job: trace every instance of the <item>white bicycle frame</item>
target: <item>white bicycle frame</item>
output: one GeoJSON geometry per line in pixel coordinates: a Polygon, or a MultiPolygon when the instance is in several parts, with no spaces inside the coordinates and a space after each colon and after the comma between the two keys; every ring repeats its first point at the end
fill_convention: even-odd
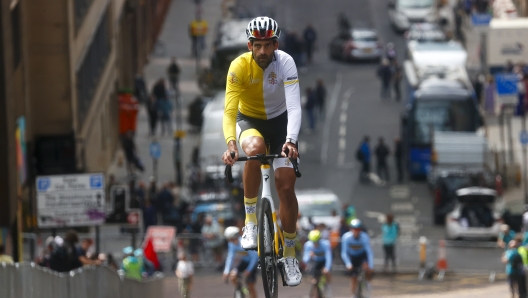
{"type": "MultiPolygon", "coordinates": [[[[271,210],[272,215],[272,219],[274,226],[275,230],[274,237],[275,251],[278,256],[279,252],[279,240],[284,243],[283,235],[278,224],[276,216],[276,212],[271,194],[270,170],[270,165],[268,164],[261,165],[262,181],[262,194],[261,199],[265,199],[269,202],[271,210]]],[[[259,256],[260,254],[260,246],[258,249],[259,256]]],[[[266,227],[268,225],[263,225],[266,227]]]]}

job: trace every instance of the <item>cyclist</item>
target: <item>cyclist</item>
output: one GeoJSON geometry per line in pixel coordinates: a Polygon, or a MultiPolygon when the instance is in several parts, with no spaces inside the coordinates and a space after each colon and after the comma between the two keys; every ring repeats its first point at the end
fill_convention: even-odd
{"type": "Polygon", "coordinates": [[[312,230],[308,235],[308,240],[304,245],[303,254],[303,258],[302,260],[305,265],[311,263],[311,274],[314,278],[313,277],[312,283],[316,283],[316,277],[319,277],[321,273],[326,277],[326,281],[328,286],[330,284],[331,278],[330,272],[332,263],[332,255],[330,242],[328,240],[322,239],[322,235],[321,231],[317,230],[312,230]]]}
{"type": "MultiPolygon", "coordinates": [[[[279,260],[283,265],[286,283],[290,286],[298,285],[302,278],[298,261],[295,257],[296,229],[296,220],[298,212],[298,204],[294,189],[296,176],[289,158],[298,159],[297,140],[302,118],[298,77],[296,66],[291,56],[278,49],[280,32],[277,22],[267,17],[257,17],[249,22],[246,31],[249,52],[243,54],[232,61],[227,76],[223,129],[228,148],[222,157],[225,164],[232,165],[238,158],[237,140],[246,155],[251,156],[268,153],[273,154],[280,154],[284,157],[273,160],[275,183],[280,201],[280,220],[283,226],[284,244],[283,258],[279,260]],[[235,152],[235,158],[231,157],[230,152],[235,152]]],[[[257,225],[256,208],[261,176],[259,161],[246,161],[243,177],[244,191],[244,201],[246,216],[241,244],[244,249],[257,249],[257,225]]]]}
{"type": "Polygon", "coordinates": [[[231,226],[225,229],[224,235],[228,242],[228,251],[223,276],[224,281],[227,281],[229,276],[231,281],[236,287],[238,273],[244,272],[242,273],[245,278],[249,293],[251,298],[257,298],[257,293],[255,287],[257,267],[258,257],[258,253],[255,251],[245,251],[240,245],[240,234],[239,236],[240,228],[233,226],[231,226]]]}
{"type": "Polygon", "coordinates": [[[372,249],[370,245],[370,238],[366,232],[362,231],[362,222],[358,219],[354,219],[349,223],[350,232],[345,233],[342,238],[342,245],[341,256],[351,276],[351,286],[353,295],[357,289],[357,276],[361,269],[365,271],[367,281],[372,280],[373,260],[374,258],[372,249]]]}

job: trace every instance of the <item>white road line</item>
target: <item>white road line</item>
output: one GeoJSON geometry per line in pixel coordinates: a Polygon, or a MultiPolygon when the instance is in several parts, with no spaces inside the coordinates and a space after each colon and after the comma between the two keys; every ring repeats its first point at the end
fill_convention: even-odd
{"type": "Polygon", "coordinates": [[[340,122],[341,124],[345,124],[347,120],[347,114],[345,113],[341,113],[340,116],[340,122]]]}
{"type": "Polygon", "coordinates": [[[393,203],[391,206],[391,210],[394,212],[412,212],[414,209],[414,205],[411,203],[393,203]]]}
{"type": "Polygon", "coordinates": [[[343,101],[341,107],[342,110],[345,111],[347,110],[348,106],[348,101],[343,101]]]}
{"type": "Polygon", "coordinates": [[[344,153],[345,152],[341,151],[338,153],[338,157],[337,161],[338,165],[340,165],[344,163],[345,157],[344,153]]]}
{"type": "Polygon", "coordinates": [[[329,108],[327,111],[326,117],[327,121],[325,121],[324,129],[323,142],[323,146],[321,152],[321,160],[322,164],[326,164],[328,157],[328,151],[330,131],[330,126],[331,122],[330,119],[332,119],[337,105],[337,100],[341,89],[342,83],[342,78],[343,76],[341,72],[338,72],[336,76],[336,80],[330,100],[329,104],[329,108]]]}
{"type": "Polygon", "coordinates": [[[339,140],[339,149],[340,151],[344,151],[346,148],[346,139],[343,137],[342,136],[339,140]]]}
{"type": "Polygon", "coordinates": [[[409,187],[405,185],[394,185],[396,186],[392,186],[389,190],[389,194],[391,198],[396,199],[406,199],[409,197],[410,193],[409,187]]]}
{"type": "Polygon", "coordinates": [[[346,135],[346,126],[343,124],[341,124],[339,131],[339,136],[341,137],[345,137],[346,135]]]}

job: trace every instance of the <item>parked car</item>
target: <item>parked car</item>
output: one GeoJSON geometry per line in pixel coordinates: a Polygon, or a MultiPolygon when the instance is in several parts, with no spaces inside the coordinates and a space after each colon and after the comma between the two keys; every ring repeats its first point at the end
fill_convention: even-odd
{"type": "Polygon", "coordinates": [[[332,230],[338,230],[340,225],[340,220],[343,215],[342,206],[341,202],[337,195],[331,191],[326,189],[306,189],[304,190],[296,190],[296,194],[299,206],[299,213],[301,214],[300,223],[302,228],[307,230],[310,229],[310,223],[315,224],[323,223],[332,230]]]}
{"type": "Polygon", "coordinates": [[[408,31],[404,35],[407,41],[415,40],[419,42],[443,42],[448,41],[446,34],[442,30],[438,24],[432,23],[416,23],[411,25],[408,31]]]}
{"type": "Polygon", "coordinates": [[[330,42],[329,47],[329,54],[331,59],[336,59],[348,61],[357,60],[375,60],[377,61],[382,57],[383,53],[382,45],[379,40],[378,34],[375,29],[363,28],[355,28],[348,31],[343,31],[330,42]]]}
{"type": "MultiPolygon", "coordinates": [[[[445,216],[455,208],[456,202],[456,191],[463,188],[475,186],[484,187],[496,190],[497,182],[493,173],[481,170],[472,171],[468,169],[464,170],[458,169],[447,169],[440,172],[438,176],[435,180],[432,186],[432,192],[434,197],[433,204],[433,216],[434,224],[441,225],[445,223],[445,216]]],[[[500,189],[498,195],[501,196],[500,189]]]]}
{"type": "Polygon", "coordinates": [[[396,32],[403,32],[409,29],[413,23],[422,23],[426,22],[433,23],[437,23],[438,19],[437,2],[436,0],[389,0],[388,5],[388,14],[390,23],[396,32]]]}
{"type": "Polygon", "coordinates": [[[446,215],[446,235],[447,239],[460,239],[464,238],[479,239],[497,239],[500,232],[500,227],[502,223],[501,216],[504,210],[504,204],[502,198],[498,197],[495,190],[483,187],[470,187],[460,189],[456,191],[455,209],[446,215]]]}

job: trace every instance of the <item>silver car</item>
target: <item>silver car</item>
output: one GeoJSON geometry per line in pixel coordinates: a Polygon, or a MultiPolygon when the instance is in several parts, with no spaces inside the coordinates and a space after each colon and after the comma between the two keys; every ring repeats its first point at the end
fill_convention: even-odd
{"type": "Polygon", "coordinates": [[[413,23],[422,23],[426,22],[430,23],[434,23],[438,21],[438,13],[436,7],[437,5],[436,0],[389,0],[388,7],[388,13],[390,22],[396,32],[403,32],[409,29],[413,23]]]}
{"type": "Polygon", "coordinates": [[[329,48],[329,54],[332,59],[339,59],[348,61],[355,60],[379,60],[382,56],[383,52],[381,43],[379,41],[378,34],[374,29],[362,28],[354,28],[348,32],[342,33],[334,38],[331,42],[329,48]]]}

